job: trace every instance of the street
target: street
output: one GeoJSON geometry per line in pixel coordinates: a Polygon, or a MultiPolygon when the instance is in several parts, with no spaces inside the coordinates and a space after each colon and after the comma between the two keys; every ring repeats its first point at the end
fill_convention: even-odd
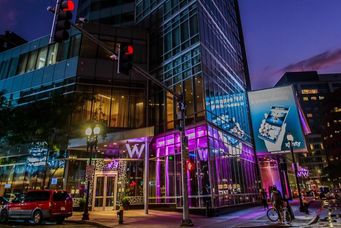
{"type": "Polygon", "coordinates": [[[69,228],[67,227],[74,228],[72,227],[81,228],[79,227],[85,228],[89,228],[98,227],[96,226],[95,226],[87,224],[83,224],[67,223],[67,222],[61,225],[57,225],[54,223],[48,223],[39,225],[27,224],[23,222],[11,222],[8,224],[1,224],[0,226],[5,228],[9,227],[13,228],[16,227],[18,228],[23,227],[28,228],[32,227],[36,228],[40,227],[47,228],[69,228]]]}

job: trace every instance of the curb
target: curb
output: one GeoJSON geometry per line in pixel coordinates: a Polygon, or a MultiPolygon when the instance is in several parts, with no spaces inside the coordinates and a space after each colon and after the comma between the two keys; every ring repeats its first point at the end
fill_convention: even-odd
{"type": "Polygon", "coordinates": [[[319,215],[317,215],[307,223],[307,225],[311,225],[316,224],[319,220],[320,219],[319,215]]]}
{"type": "Polygon", "coordinates": [[[68,223],[81,224],[86,224],[93,225],[98,227],[107,228],[112,228],[113,226],[106,225],[98,222],[92,221],[75,220],[66,220],[64,221],[68,223]]]}

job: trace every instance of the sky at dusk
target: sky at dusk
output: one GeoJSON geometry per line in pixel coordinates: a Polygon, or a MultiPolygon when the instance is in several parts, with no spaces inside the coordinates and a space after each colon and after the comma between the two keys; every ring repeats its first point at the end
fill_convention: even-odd
{"type": "MultiPolygon", "coordinates": [[[[286,71],[318,70],[321,73],[328,73],[341,72],[341,0],[239,0],[245,41],[252,86],[253,89],[272,87],[286,71]]],[[[29,41],[48,34],[52,23],[52,14],[46,11],[46,7],[55,3],[55,0],[0,0],[0,33],[4,33],[5,30],[13,31],[29,41]]]]}

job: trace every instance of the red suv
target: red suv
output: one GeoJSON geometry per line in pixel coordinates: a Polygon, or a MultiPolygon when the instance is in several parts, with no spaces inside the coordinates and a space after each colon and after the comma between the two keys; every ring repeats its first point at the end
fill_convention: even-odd
{"type": "Polygon", "coordinates": [[[0,217],[1,221],[6,222],[10,219],[17,219],[32,220],[34,224],[39,224],[43,220],[54,220],[59,224],[64,222],[65,218],[72,216],[72,201],[71,197],[68,193],[64,191],[50,190],[36,190],[28,192],[24,195],[23,200],[15,200],[12,202],[7,204],[1,211],[0,217]]]}

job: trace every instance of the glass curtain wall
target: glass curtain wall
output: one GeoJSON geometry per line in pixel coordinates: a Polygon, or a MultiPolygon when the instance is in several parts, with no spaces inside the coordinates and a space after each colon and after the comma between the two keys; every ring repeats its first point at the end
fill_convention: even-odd
{"type": "MultiPolygon", "coordinates": [[[[258,192],[256,174],[256,166],[252,148],[239,140],[225,133],[210,125],[202,125],[185,130],[188,138],[188,143],[189,157],[186,162],[188,183],[189,201],[191,207],[205,208],[207,201],[214,207],[220,207],[250,203],[254,203],[258,198],[258,192]]],[[[176,204],[179,208],[182,204],[181,193],[181,148],[179,132],[173,132],[156,137],[154,142],[150,160],[150,184],[151,203],[160,204],[176,204]]]]}

